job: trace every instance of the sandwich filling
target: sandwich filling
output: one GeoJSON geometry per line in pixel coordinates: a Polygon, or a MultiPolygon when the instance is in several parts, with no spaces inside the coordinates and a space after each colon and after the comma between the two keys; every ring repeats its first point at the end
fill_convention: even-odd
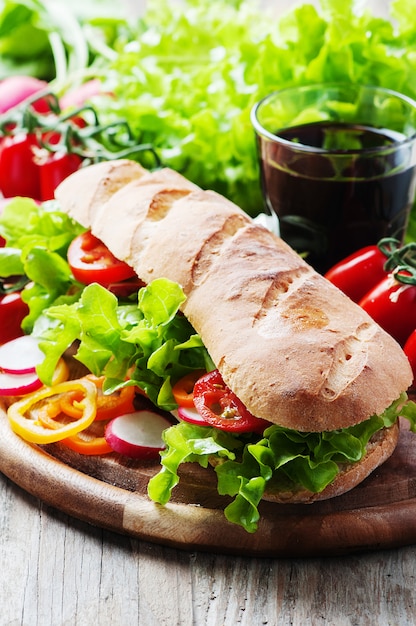
{"type": "MultiPolygon", "coordinates": [[[[42,382],[50,384],[58,361],[71,346],[78,345],[75,357],[97,376],[105,376],[103,391],[110,393],[130,384],[142,389],[154,405],[165,411],[175,411],[178,407],[172,391],[175,382],[194,370],[210,372],[216,369],[200,337],[179,310],[186,297],[180,285],[161,277],[133,292],[94,282],[86,285],[75,279],[67,260],[68,247],[74,238],[85,230],[71,220],[52,202],[40,207],[28,200],[17,200],[7,207],[0,219],[0,229],[7,242],[7,248],[0,250],[0,276],[25,276],[29,282],[23,293],[30,310],[23,326],[25,332],[38,338],[46,359],[37,369],[42,382]]],[[[149,497],[156,502],[166,503],[179,479],[179,469],[182,463],[197,462],[203,467],[214,466],[220,494],[232,498],[225,510],[226,519],[242,526],[249,532],[255,532],[259,519],[259,504],[266,491],[306,491],[318,494],[333,482],[346,465],[358,463],[365,458],[368,445],[377,432],[394,427],[399,415],[408,418],[412,430],[416,431],[416,405],[403,394],[382,413],[347,428],[324,432],[300,432],[261,420],[262,427],[243,431],[180,421],[164,432],[165,449],[161,455],[161,470],[149,483],[149,497]]]]}

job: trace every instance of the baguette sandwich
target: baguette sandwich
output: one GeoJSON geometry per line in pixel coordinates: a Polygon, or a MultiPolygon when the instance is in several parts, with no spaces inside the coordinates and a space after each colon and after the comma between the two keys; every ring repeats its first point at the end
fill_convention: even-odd
{"type": "MultiPolygon", "coordinates": [[[[220,494],[235,498],[225,511],[228,519],[255,531],[261,498],[275,503],[308,503],[340,495],[356,486],[393,453],[399,437],[399,415],[405,415],[408,403],[406,392],[412,381],[411,368],[399,345],[360,308],[313,269],[281,239],[259,225],[231,202],[214,192],[202,190],[169,168],[149,172],[133,161],[121,160],[88,166],[67,178],[55,191],[59,209],[102,241],[116,258],[130,266],[145,285],[162,278],[179,285],[184,295],[178,315],[186,318],[209,356],[207,360],[219,375],[222,387],[259,423],[253,431],[193,425],[181,421],[167,430],[161,470],[149,483],[150,498],[165,504],[179,479],[179,463],[193,461],[216,468],[220,494]]],[[[221,416],[223,422],[238,423],[238,411],[221,416]]],[[[107,372],[114,361],[106,361],[107,372]]]]}

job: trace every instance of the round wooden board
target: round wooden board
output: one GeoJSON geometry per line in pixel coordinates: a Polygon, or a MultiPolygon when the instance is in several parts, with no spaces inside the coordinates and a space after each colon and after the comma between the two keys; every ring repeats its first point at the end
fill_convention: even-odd
{"type": "Polygon", "coordinates": [[[360,485],[350,492],[333,499],[308,505],[278,505],[264,502],[261,506],[261,518],[258,531],[252,535],[225,520],[222,509],[225,501],[214,493],[215,474],[194,464],[184,465],[184,474],[173,501],[164,507],[151,502],[146,495],[147,481],[158,469],[158,464],[140,465],[123,461],[115,455],[103,457],[80,457],[78,469],[68,465],[63,448],[54,444],[46,450],[26,443],[11,431],[4,411],[0,417],[0,471],[25,490],[50,505],[70,515],[98,526],[145,540],[181,549],[208,551],[249,556],[286,557],[301,557],[335,555],[408,545],[416,542],[416,438],[403,426],[398,446],[393,456],[360,485]]]}

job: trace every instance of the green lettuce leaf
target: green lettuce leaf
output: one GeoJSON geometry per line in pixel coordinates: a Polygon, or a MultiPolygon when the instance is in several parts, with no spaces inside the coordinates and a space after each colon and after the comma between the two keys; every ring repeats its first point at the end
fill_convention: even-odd
{"type": "Polygon", "coordinates": [[[374,433],[395,423],[399,415],[409,419],[412,431],[416,431],[416,404],[407,400],[405,393],[380,416],[374,416],[362,423],[345,429],[320,433],[304,433],[273,425],[266,429],[263,436],[230,434],[207,427],[195,426],[183,422],[168,429],[164,434],[166,448],[161,454],[161,471],[149,481],[148,494],[152,500],[164,504],[170,499],[172,491],[179,481],[178,468],[182,463],[197,462],[204,467],[212,460],[217,477],[219,494],[233,497],[232,502],[224,508],[225,517],[230,521],[242,526],[248,532],[255,532],[259,521],[258,506],[266,489],[290,491],[303,488],[315,493],[321,492],[335,479],[343,464],[359,462],[366,455],[366,446],[374,433]]]}
{"type": "Polygon", "coordinates": [[[66,257],[69,244],[84,229],[65,214],[59,211],[55,202],[49,202],[39,205],[29,198],[16,198],[7,203],[0,217],[0,234],[6,241],[6,247],[0,249],[0,276],[5,277],[13,275],[26,275],[30,283],[23,291],[22,297],[29,307],[29,313],[22,325],[25,332],[30,334],[37,319],[47,307],[57,303],[72,302],[78,298],[82,288],[73,278],[66,257]]]}
{"type": "Polygon", "coordinates": [[[58,359],[73,342],[78,341],[79,345],[75,357],[95,374],[105,376],[104,391],[111,392],[125,385],[128,371],[130,380],[146,391],[153,403],[166,410],[172,410],[176,408],[171,389],[173,383],[190,371],[197,369],[213,369],[213,365],[203,344],[186,318],[178,313],[185,296],[177,283],[161,278],[154,281],[139,291],[138,303],[120,303],[115,296],[106,289],[97,284],[87,285],[72,304],[58,304],[45,309],[34,326],[33,334],[40,339],[40,346],[47,356],[38,369],[38,374],[44,382],[50,382],[58,359]]]}
{"type": "Polygon", "coordinates": [[[103,117],[109,120],[116,115],[127,119],[134,132],[157,148],[164,162],[204,188],[216,189],[253,215],[263,210],[254,134],[250,121],[250,109],[255,102],[271,91],[289,86],[331,81],[381,85],[416,98],[416,25],[412,0],[393,0],[389,6],[392,16],[376,13],[373,4],[355,0],[326,0],[297,3],[290,10],[276,11],[276,4],[271,3],[270,12],[260,2],[239,0],[186,0],[180,4],[162,0],[149,0],[146,11],[135,27],[132,23],[128,39],[121,35],[115,43],[113,56],[96,62],[96,72],[104,77],[106,91],[116,94],[117,98],[99,97],[93,99],[103,117]]]}

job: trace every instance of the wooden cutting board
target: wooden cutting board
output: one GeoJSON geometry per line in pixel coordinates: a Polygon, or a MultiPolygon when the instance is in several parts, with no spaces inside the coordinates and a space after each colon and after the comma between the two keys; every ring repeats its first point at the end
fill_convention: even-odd
{"type": "Polygon", "coordinates": [[[0,471],[25,490],[50,505],[70,515],[97,526],[144,540],[186,550],[197,550],[249,556],[298,557],[336,555],[408,545],[416,542],[416,436],[403,425],[398,446],[393,456],[358,487],[344,495],[327,501],[306,505],[279,505],[263,502],[260,508],[262,518],[257,532],[253,535],[226,521],[222,511],[225,500],[216,494],[214,472],[190,463],[184,466],[181,483],[176,489],[174,499],[165,507],[152,503],[145,494],[148,479],[158,471],[158,464],[139,465],[114,455],[99,457],[79,456],[78,470],[68,465],[65,451],[57,444],[49,445],[47,450],[28,444],[12,432],[5,413],[0,411],[0,471]]]}

